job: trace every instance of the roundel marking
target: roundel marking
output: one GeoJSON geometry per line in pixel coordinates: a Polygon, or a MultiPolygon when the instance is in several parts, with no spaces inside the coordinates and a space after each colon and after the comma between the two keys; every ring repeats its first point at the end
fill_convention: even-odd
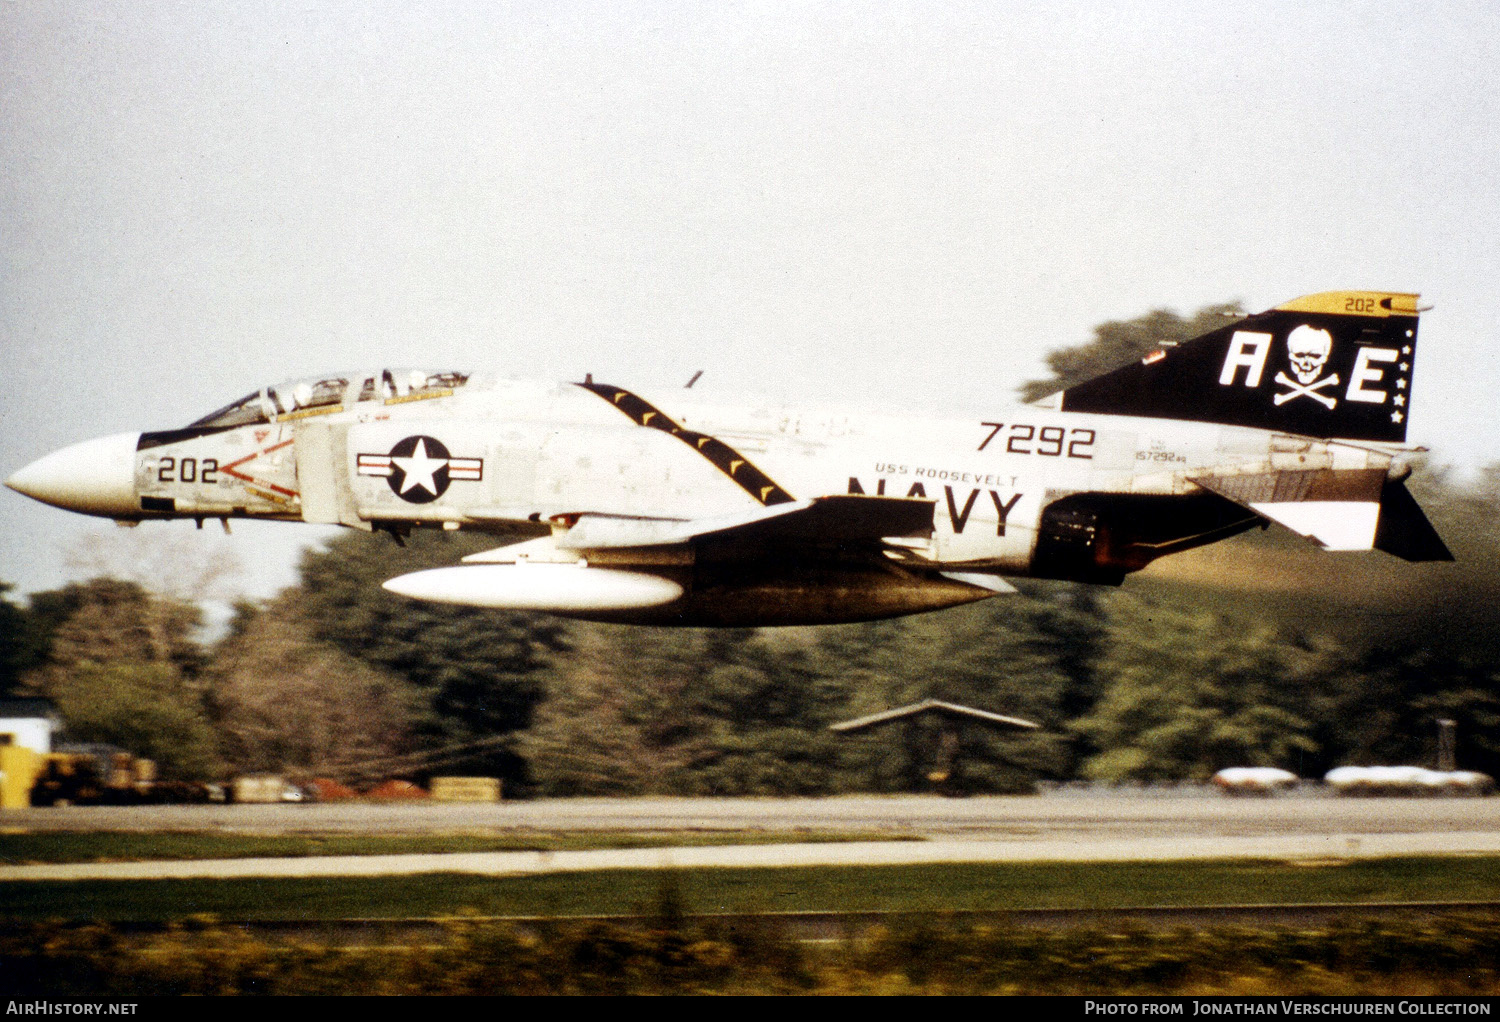
{"type": "Polygon", "coordinates": [[[400,498],[412,503],[428,503],[440,497],[450,486],[450,453],[442,442],[430,436],[418,435],[401,439],[390,449],[391,472],[387,479],[390,488],[400,498]]]}

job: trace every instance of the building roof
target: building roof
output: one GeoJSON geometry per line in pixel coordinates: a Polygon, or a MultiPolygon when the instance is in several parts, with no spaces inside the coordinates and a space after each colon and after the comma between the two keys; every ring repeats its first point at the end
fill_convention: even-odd
{"type": "Polygon", "coordinates": [[[830,725],[830,731],[852,731],[926,713],[933,713],[945,716],[963,718],[994,726],[1024,729],[1038,729],[1040,725],[1031,721],[934,699],[928,699],[921,702],[830,725]]]}

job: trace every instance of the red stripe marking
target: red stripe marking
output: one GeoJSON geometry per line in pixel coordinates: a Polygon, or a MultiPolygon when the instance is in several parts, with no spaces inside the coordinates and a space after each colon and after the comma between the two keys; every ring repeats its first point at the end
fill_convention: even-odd
{"type": "Polygon", "coordinates": [[[298,497],[298,492],[274,484],[260,481],[253,477],[234,470],[238,467],[261,456],[283,448],[295,442],[294,438],[256,452],[230,463],[220,466],[219,471],[245,482],[291,497],[298,497]]]}

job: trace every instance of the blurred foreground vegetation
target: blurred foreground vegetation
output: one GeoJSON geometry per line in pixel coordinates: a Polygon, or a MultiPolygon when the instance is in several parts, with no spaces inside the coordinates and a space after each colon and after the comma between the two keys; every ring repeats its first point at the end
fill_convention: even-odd
{"type": "Polygon", "coordinates": [[[481,994],[811,993],[1304,994],[1493,994],[1500,991],[1500,935],[1488,919],[1456,917],[1423,924],[1352,922],[1318,928],[1041,931],[955,924],[938,919],[874,929],[853,940],[813,944],[789,940],[773,925],[720,925],[677,919],[667,912],[655,926],[632,928],[604,923],[556,923],[521,931],[501,924],[455,922],[442,940],[415,946],[329,947],[314,933],[292,943],[267,941],[202,919],[153,935],[124,934],[106,925],[11,927],[0,938],[0,968],[10,997],[117,997],[195,994],[481,994]]]}

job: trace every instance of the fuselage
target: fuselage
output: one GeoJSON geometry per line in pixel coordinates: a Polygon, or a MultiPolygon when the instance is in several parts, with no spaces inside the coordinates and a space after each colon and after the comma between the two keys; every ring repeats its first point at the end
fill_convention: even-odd
{"type": "Polygon", "coordinates": [[[273,518],[388,531],[399,540],[415,527],[479,530],[507,541],[454,565],[391,578],[385,588],[413,598],[647,623],[733,625],[825,623],[913,613],[1005,592],[1001,574],[1114,584],[1157,558],[1275,521],[1328,550],[1381,550],[1410,561],[1451,560],[1450,552],[1402,484],[1418,309],[1415,293],[1355,291],[1313,294],[1249,316],[1024,406],[996,407],[971,416],[801,409],[684,389],[645,393],[600,383],[483,382],[462,373],[403,369],[331,375],[259,390],[183,428],[102,438],[58,451],[14,473],[7,485],[58,507],[133,522],[155,518],[273,518]]]}
{"type": "MultiPolygon", "coordinates": [[[[931,564],[1021,576],[1038,574],[1116,582],[1114,567],[1095,572],[1037,563],[1048,542],[1047,511],[1066,499],[1088,494],[1096,518],[1112,499],[1185,498],[1201,493],[1191,477],[1224,464],[1385,469],[1390,457],[1368,449],[1282,436],[1264,430],[1162,419],[1063,412],[1030,405],[997,408],[989,415],[958,417],[832,409],[812,410],[722,400],[687,389],[630,396],[691,434],[710,436],[730,452],[716,461],[668,430],[640,426],[653,412],[627,414],[598,387],[518,381],[484,382],[449,373],[433,377],[441,385],[382,393],[379,374],[337,376],[336,400],[304,407],[263,394],[241,424],[207,421],[186,428],[112,438],[117,458],[129,457],[129,483],[114,479],[103,501],[55,503],[119,519],[259,517],[397,530],[417,526],[541,535],[560,516],[595,514],[686,520],[718,517],[759,506],[758,494],[738,476],[753,471],[795,499],[850,493],[930,499],[935,505],[931,538],[906,544],[931,564]]],[[[1159,536],[1145,523],[1099,521],[1115,530],[1144,528],[1161,552],[1202,532],[1205,542],[1243,516],[1209,515],[1205,522],[1185,521],[1159,536]]],[[[1129,571],[1151,558],[1140,548],[1117,565],[1129,571]]],[[[57,453],[75,471],[82,459],[57,453]]]]}

